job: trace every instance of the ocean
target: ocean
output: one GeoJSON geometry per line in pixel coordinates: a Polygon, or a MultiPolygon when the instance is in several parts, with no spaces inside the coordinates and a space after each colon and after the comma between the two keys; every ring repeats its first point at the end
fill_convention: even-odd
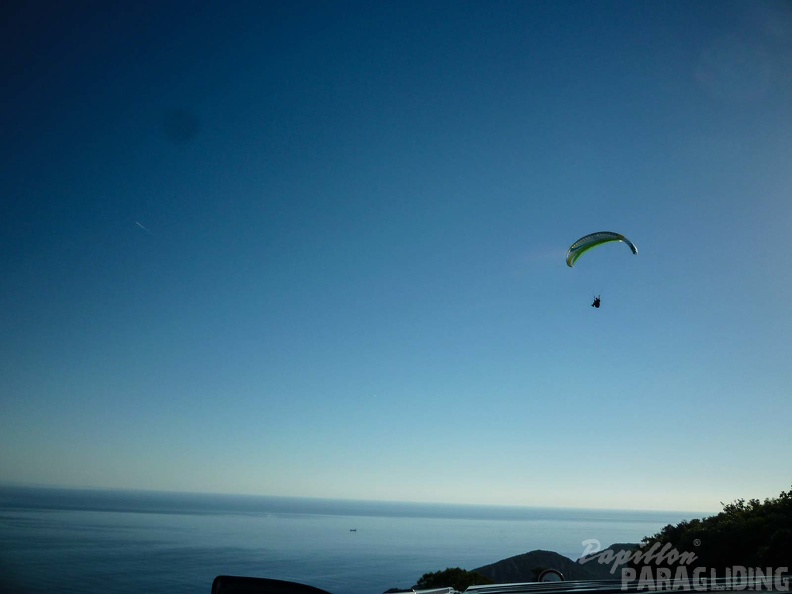
{"type": "Polygon", "coordinates": [[[576,560],[584,551],[583,540],[597,539],[604,547],[616,542],[637,542],[670,524],[702,515],[696,513],[427,504],[219,495],[0,487],[0,593],[210,594],[213,577],[222,574],[254,576],[299,581],[339,594],[379,594],[392,587],[409,588],[425,573],[451,567],[474,568],[535,549],[551,550],[576,560]]]}

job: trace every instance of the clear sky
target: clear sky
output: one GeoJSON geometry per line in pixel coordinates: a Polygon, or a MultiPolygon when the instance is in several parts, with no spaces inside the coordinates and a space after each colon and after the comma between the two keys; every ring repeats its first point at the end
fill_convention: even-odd
{"type": "Polygon", "coordinates": [[[425,1],[417,2],[157,2],[11,2],[2,8],[0,123],[0,480],[10,483],[392,500],[715,511],[736,498],[773,497],[792,484],[792,268],[787,260],[792,213],[792,13],[789,2],[595,2],[425,1]],[[578,237],[600,229],[622,232],[639,246],[635,257],[624,244],[605,245],[567,268],[565,251],[578,237]]]}

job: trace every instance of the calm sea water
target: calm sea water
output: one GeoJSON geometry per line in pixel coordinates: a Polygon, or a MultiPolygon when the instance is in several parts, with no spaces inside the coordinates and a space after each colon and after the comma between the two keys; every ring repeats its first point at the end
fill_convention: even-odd
{"type": "Polygon", "coordinates": [[[453,567],[474,568],[535,549],[553,550],[576,560],[583,552],[582,540],[597,539],[605,546],[617,542],[637,542],[668,524],[701,515],[686,513],[389,503],[286,498],[18,488],[0,487],[0,592],[41,593],[210,593],[213,578],[220,574],[245,575],[291,580],[318,586],[336,594],[378,594],[391,587],[411,587],[423,573],[453,567]]]}

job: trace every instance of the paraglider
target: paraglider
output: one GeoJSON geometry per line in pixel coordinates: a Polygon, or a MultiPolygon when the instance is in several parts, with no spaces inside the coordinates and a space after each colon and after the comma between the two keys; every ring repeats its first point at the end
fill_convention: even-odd
{"type": "Polygon", "coordinates": [[[573,267],[577,261],[583,254],[596,247],[612,242],[622,242],[627,244],[630,248],[633,254],[637,254],[637,247],[628,239],[624,236],[620,234],[612,232],[597,232],[585,236],[579,239],[574,243],[570,247],[567,253],[566,262],[569,267],[573,267]]]}
{"type": "MultiPolygon", "coordinates": [[[[592,249],[604,244],[614,242],[621,242],[626,244],[631,250],[634,255],[638,253],[637,246],[623,235],[612,232],[603,231],[594,233],[584,236],[571,245],[567,252],[566,261],[567,265],[572,268],[580,257],[585,253],[592,249]]],[[[601,303],[601,299],[598,294],[591,305],[593,307],[599,310],[601,303]]]]}

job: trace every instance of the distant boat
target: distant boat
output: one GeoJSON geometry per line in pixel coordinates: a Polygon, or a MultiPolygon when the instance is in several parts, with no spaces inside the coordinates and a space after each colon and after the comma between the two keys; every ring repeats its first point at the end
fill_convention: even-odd
{"type": "Polygon", "coordinates": [[[348,530],[351,532],[357,532],[357,529],[355,528],[348,530]]]}

